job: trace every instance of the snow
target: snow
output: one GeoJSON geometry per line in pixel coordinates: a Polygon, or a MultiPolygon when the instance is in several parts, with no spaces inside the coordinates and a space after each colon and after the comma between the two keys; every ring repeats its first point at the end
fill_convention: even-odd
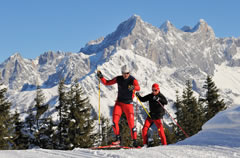
{"type": "Polygon", "coordinates": [[[84,149],[78,148],[71,151],[53,150],[40,149],[22,150],[5,150],[0,151],[0,157],[3,158],[87,158],[96,158],[98,157],[103,158],[107,157],[114,158],[153,158],[157,157],[166,158],[228,158],[240,158],[240,122],[239,118],[240,114],[240,104],[235,106],[217,114],[215,117],[210,120],[203,126],[203,130],[191,137],[183,141],[176,144],[165,146],[161,146],[149,148],[135,149],[131,149],[127,150],[123,149],[119,150],[98,150],[84,149]]]}
{"type": "Polygon", "coordinates": [[[202,146],[211,145],[215,145],[229,147],[240,147],[240,122],[239,118],[240,114],[240,106],[235,106],[227,110],[220,112],[212,119],[207,122],[202,128],[203,130],[199,132],[199,133],[188,139],[184,141],[178,143],[178,144],[185,145],[198,145],[202,146]]]}
{"type": "Polygon", "coordinates": [[[235,48],[237,49],[237,53],[233,56],[233,59],[238,60],[236,59],[240,59],[240,47],[235,48]]]}
{"type": "Polygon", "coordinates": [[[232,95],[230,96],[233,100],[234,101],[233,104],[239,104],[240,100],[239,93],[240,95],[240,90],[238,87],[239,84],[240,86],[240,69],[237,67],[233,67],[231,68],[226,66],[226,64],[221,64],[223,65],[216,65],[216,69],[214,73],[213,79],[217,87],[220,89],[231,92],[236,95],[232,95]]]}
{"type": "Polygon", "coordinates": [[[147,27],[146,28],[146,29],[149,35],[150,34],[155,34],[155,32],[154,31],[147,27]]]}

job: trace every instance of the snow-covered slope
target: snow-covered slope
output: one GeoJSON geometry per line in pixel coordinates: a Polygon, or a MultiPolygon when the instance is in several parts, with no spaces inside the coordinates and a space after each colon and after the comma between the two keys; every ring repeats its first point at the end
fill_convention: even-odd
{"type": "Polygon", "coordinates": [[[180,145],[197,145],[201,146],[214,145],[230,147],[240,147],[240,122],[239,118],[240,114],[240,106],[238,105],[227,110],[220,112],[212,119],[205,123],[201,131],[195,135],[183,141],[178,143],[180,145]]]}
{"type": "Polygon", "coordinates": [[[3,158],[44,158],[87,158],[85,157],[92,158],[100,157],[102,158],[106,157],[117,158],[168,158],[200,158],[240,158],[240,123],[239,119],[240,113],[240,104],[234,107],[226,110],[217,114],[214,118],[210,120],[203,126],[203,130],[197,134],[179,143],[174,145],[162,146],[147,148],[128,150],[101,150],[79,149],[75,149],[72,151],[46,150],[42,149],[38,149],[15,151],[0,151],[0,157],[3,158]]]}

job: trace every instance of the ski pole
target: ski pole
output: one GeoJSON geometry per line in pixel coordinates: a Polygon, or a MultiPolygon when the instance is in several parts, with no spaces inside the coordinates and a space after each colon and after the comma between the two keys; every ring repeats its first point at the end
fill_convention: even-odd
{"type": "Polygon", "coordinates": [[[99,127],[100,125],[100,78],[99,80],[99,86],[98,84],[99,90],[99,119],[98,117],[99,123],[99,127]]]}
{"type": "MultiPolygon", "coordinates": [[[[98,113],[99,117],[98,116],[99,123],[99,146],[101,144],[100,140],[101,132],[101,122],[100,113],[101,115],[100,110],[100,82],[101,82],[99,77],[99,85],[98,83],[99,91],[99,98],[98,103],[99,101],[99,108],[98,106],[99,110],[99,115],[98,113]]],[[[98,69],[97,71],[99,71],[98,69]]]]}
{"type": "Polygon", "coordinates": [[[182,131],[188,139],[188,137],[189,137],[187,133],[185,132],[177,122],[171,115],[164,107],[161,103],[160,101],[157,101],[168,114],[171,118],[182,131]]]}
{"type": "Polygon", "coordinates": [[[139,98],[134,94],[144,109],[146,113],[147,113],[150,118],[152,117],[150,115],[144,106],[141,102],[139,98]]]}

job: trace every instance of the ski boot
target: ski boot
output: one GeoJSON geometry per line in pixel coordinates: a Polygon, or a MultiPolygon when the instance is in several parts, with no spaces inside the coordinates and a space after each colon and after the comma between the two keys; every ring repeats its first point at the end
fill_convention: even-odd
{"type": "Polygon", "coordinates": [[[132,139],[132,143],[131,147],[138,148],[139,147],[135,138],[133,141],[132,139]]]}
{"type": "Polygon", "coordinates": [[[142,148],[148,148],[148,145],[146,144],[144,144],[142,148]]]}
{"type": "Polygon", "coordinates": [[[121,140],[120,134],[119,136],[118,134],[116,137],[116,140],[112,142],[112,145],[120,146],[121,140]]]}

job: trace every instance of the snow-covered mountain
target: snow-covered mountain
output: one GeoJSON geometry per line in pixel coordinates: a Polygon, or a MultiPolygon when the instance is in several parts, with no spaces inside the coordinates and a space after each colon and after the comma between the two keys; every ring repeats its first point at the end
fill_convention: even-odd
{"type": "MultiPolygon", "coordinates": [[[[162,93],[168,98],[171,104],[175,98],[175,91],[183,89],[187,79],[192,80],[193,87],[197,94],[202,95],[202,87],[208,73],[214,76],[214,81],[221,90],[222,95],[229,106],[239,103],[240,90],[240,38],[216,38],[213,29],[202,19],[192,28],[185,25],[181,30],[175,27],[168,21],[162,24],[159,28],[145,22],[138,15],[134,15],[127,20],[121,23],[114,32],[104,37],[91,41],[77,53],[51,52],[44,53],[34,60],[21,58],[21,54],[17,53],[5,60],[0,66],[1,77],[4,83],[9,89],[8,97],[13,104],[14,109],[17,108],[22,111],[32,104],[35,96],[35,88],[37,83],[41,85],[46,95],[46,101],[50,103],[52,108],[57,104],[57,85],[60,79],[65,77],[68,84],[77,78],[88,95],[91,103],[97,112],[98,108],[98,80],[96,77],[96,69],[101,70],[105,77],[109,79],[121,74],[120,69],[122,65],[127,64],[132,68],[131,74],[138,80],[141,87],[141,94],[148,94],[151,90],[151,85],[156,82],[160,84],[162,93]]],[[[101,85],[101,111],[105,116],[109,117],[115,100],[117,89],[116,85],[112,86],[105,86],[101,85]]],[[[172,112],[171,106],[167,106],[168,110],[172,112]]]]}

